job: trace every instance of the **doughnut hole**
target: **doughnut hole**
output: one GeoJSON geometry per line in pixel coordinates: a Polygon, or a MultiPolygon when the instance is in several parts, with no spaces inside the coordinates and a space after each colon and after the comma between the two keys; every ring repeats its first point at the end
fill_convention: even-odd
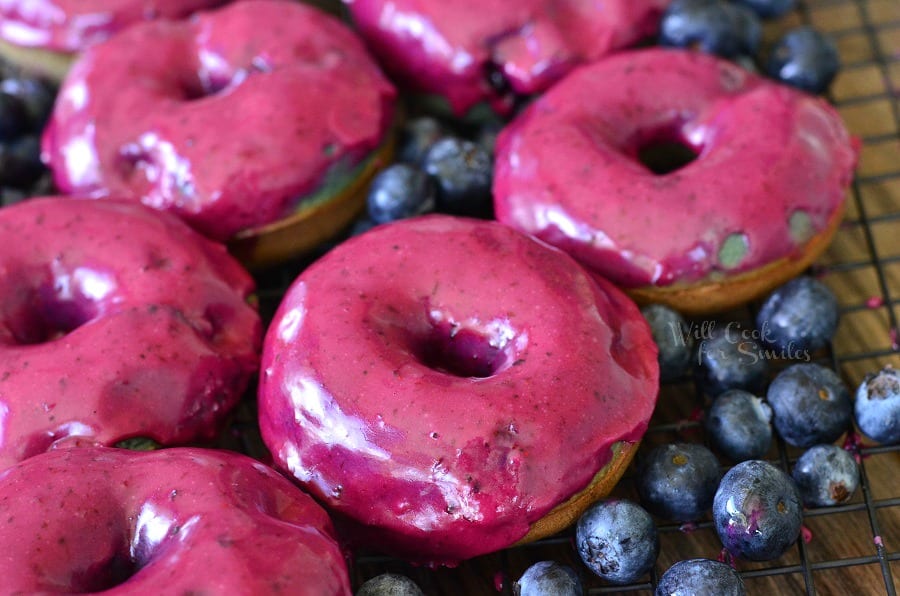
{"type": "Polygon", "coordinates": [[[108,505],[107,524],[111,531],[107,543],[86,554],[91,563],[79,569],[72,569],[68,590],[78,592],[99,592],[121,586],[160,555],[164,555],[168,540],[176,540],[190,530],[190,522],[184,526],[179,526],[173,514],[151,501],[142,504],[134,517],[129,516],[112,505],[108,505]]]}
{"type": "Polygon", "coordinates": [[[195,101],[216,95],[232,85],[235,81],[234,78],[218,74],[214,75],[210,74],[205,75],[192,72],[189,76],[183,77],[180,83],[180,96],[185,101],[195,101]]]}
{"type": "Polygon", "coordinates": [[[429,368],[449,375],[466,378],[486,378],[491,377],[515,363],[517,354],[521,352],[522,348],[515,339],[518,335],[506,321],[493,321],[487,325],[469,325],[448,321],[435,320],[432,316],[430,329],[411,338],[410,350],[418,361],[429,368]]]}
{"type": "Polygon", "coordinates": [[[702,151],[702,147],[698,147],[685,138],[682,132],[682,126],[675,124],[649,130],[639,131],[626,149],[626,153],[630,154],[649,171],[658,176],[663,176],[680,170],[696,160],[702,151]]]}
{"type": "Polygon", "coordinates": [[[126,551],[122,550],[113,553],[109,559],[98,563],[79,574],[73,574],[72,581],[73,585],[71,589],[81,592],[98,592],[107,590],[121,585],[129,579],[140,569],[128,555],[126,551]]]}
{"type": "Polygon", "coordinates": [[[8,293],[0,310],[0,329],[5,328],[6,333],[0,332],[0,340],[15,345],[36,345],[56,340],[67,335],[100,315],[102,311],[102,302],[113,292],[114,284],[104,273],[85,267],[80,267],[71,272],[61,271],[48,275],[41,270],[11,276],[8,282],[15,290],[8,293]]]}

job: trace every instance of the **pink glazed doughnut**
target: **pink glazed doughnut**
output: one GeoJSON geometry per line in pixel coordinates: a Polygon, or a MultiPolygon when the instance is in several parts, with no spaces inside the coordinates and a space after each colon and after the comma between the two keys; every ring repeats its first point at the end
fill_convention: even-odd
{"type": "Polygon", "coordinates": [[[146,453],[102,448],[65,449],[37,456],[0,473],[0,553],[0,570],[5,594],[97,593],[122,596],[135,595],[239,594],[244,595],[284,594],[318,596],[351,595],[346,564],[333,535],[331,522],[323,509],[284,478],[258,462],[237,453],[181,447],[146,453]]]}
{"type": "Polygon", "coordinates": [[[173,216],[159,213],[136,203],[38,198],[0,209],[0,237],[6,240],[0,255],[0,469],[65,443],[95,443],[110,445],[134,437],[150,438],[164,445],[212,438],[257,371],[262,334],[261,320],[251,301],[254,281],[224,249],[195,233],[173,216]]]}
{"type": "MultiPolygon", "coordinates": [[[[344,198],[374,174],[374,167],[386,161],[394,116],[395,91],[352,30],[333,16],[301,3],[270,0],[246,0],[178,22],[156,21],[139,24],[84,53],[65,79],[43,140],[43,150],[58,188],[65,193],[99,198],[108,196],[138,200],[157,209],[174,212],[207,237],[220,241],[237,240],[250,261],[276,261],[285,256],[256,246],[267,229],[300,213],[331,208],[325,215],[348,224],[365,202],[345,203],[344,198]]],[[[319,217],[310,230],[289,230],[284,243],[300,243],[335,223],[319,217]]]]}
{"type": "Polygon", "coordinates": [[[670,0],[365,0],[344,0],[358,29],[381,60],[385,68],[412,90],[441,97],[448,102],[451,110],[461,115],[480,102],[488,102],[501,114],[512,108],[508,91],[523,95],[541,92],[578,64],[592,61],[655,34],[662,14],[670,0]],[[510,90],[498,89],[490,81],[491,72],[499,73],[510,90]]]}
{"type": "Polygon", "coordinates": [[[0,54],[27,67],[33,67],[58,79],[62,77],[70,65],[73,55],[90,46],[105,40],[115,33],[135,23],[158,18],[171,19],[184,17],[198,10],[222,4],[227,0],[0,0],[0,54]]]}
{"type": "Polygon", "coordinates": [[[834,109],[818,98],[757,76],[737,66],[707,55],[681,50],[651,49],[620,53],[572,73],[517,118],[498,138],[494,190],[497,219],[563,249],[589,268],[625,288],[640,302],[662,302],[689,314],[728,309],[762,295],[801,272],[826,248],[842,217],[844,201],[857,159],[857,146],[834,109]],[[689,154],[683,163],[653,171],[647,154],[667,149],[689,154]]]}
{"type": "Polygon", "coordinates": [[[265,337],[259,397],[259,420],[263,438],[277,462],[327,506],[351,521],[350,540],[428,564],[448,564],[557,532],[576,519],[591,502],[609,493],[635,452],[655,404],[658,387],[657,352],[647,325],[634,304],[608,283],[593,278],[565,254],[495,222],[432,216],[381,226],[340,245],[301,274],[287,292],[265,337]]]}

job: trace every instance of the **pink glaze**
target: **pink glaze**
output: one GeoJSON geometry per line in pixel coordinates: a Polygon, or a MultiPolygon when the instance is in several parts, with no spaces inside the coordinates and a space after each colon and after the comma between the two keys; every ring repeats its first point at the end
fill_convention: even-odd
{"type": "Polygon", "coordinates": [[[224,3],[228,0],[0,0],[0,39],[21,46],[39,48],[66,53],[74,53],[108,38],[113,34],[132,24],[146,20],[161,18],[182,18],[195,11],[224,3]]]}
{"type": "Polygon", "coordinates": [[[729,63],[701,54],[678,50],[650,49],[618,54],[573,73],[534,104],[502,132],[498,140],[494,189],[497,219],[558,246],[595,271],[624,286],[667,285],[680,281],[693,282],[754,269],[781,258],[794,256],[813,235],[821,231],[842,207],[858,152],[836,111],[822,100],[759,77],[729,63]],[[636,158],[640,148],[658,141],[674,141],[693,148],[699,156],[687,165],[666,175],[655,175],[636,158]],[[742,259],[722,262],[719,254],[726,242],[745,248],[742,259]]]}
{"type": "Polygon", "coordinates": [[[294,211],[299,200],[360,164],[382,143],[392,122],[395,92],[352,31],[335,18],[301,3],[267,0],[248,0],[181,22],[154,21],[139,25],[85,52],[65,79],[43,142],[44,157],[51,166],[57,186],[64,192],[95,197],[114,196],[139,200],[158,209],[175,212],[195,228],[214,239],[226,240],[240,231],[272,222],[294,211]]]}
{"type": "Polygon", "coordinates": [[[224,249],[193,232],[177,219],[133,203],[83,201],[43,197],[0,209],[0,237],[6,240],[0,255],[0,469],[64,443],[99,443],[110,445],[131,437],[148,437],[166,445],[212,437],[230,408],[237,402],[257,368],[262,333],[259,315],[248,302],[254,287],[252,279],[224,249]]]}
{"type": "Polygon", "coordinates": [[[101,448],[64,449],[38,456],[0,473],[0,573],[5,594],[93,593],[113,595],[285,594],[318,596],[350,594],[347,569],[326,512],[310,498],[275,472],[248,457],[234,453],[199,449],[169,449],[150,453],[101,448]]]}
{"type": "Polygon", "coordinates": [[[346,0],[355,23],[385,67],[415,90],[444,96],[459,115],[480,101],[488,100],[500,111],[508,110],[504,97],[489,85],[487,74],[489,68],[497,68],[514,91],[522,95],[543,91],[577,64],[594,60],[611,52],[634,44],[656,32],[660,17],[669,0],[346,0]]]}
{"type": "Polygon", "coordinates": [[[420,562],[448,564],[511,545],[526,534],[530,524],[583,488],[610,459],[613,442],[640,440],[654,406],[658,383],[656,350],[644,319],[632,302],[606,282],[594,280],[567,255],[494,222],[432,216],[380,227],[340,245],[300,275],[285,296],[265,338],[259,400],[261,434],[277,462],[331,508],[370,529],[355,528],[352,538],[420,562]]]}

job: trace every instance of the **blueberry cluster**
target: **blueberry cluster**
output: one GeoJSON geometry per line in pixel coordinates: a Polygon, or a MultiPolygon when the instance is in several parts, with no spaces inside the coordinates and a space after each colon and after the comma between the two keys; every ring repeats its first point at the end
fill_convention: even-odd
{"type": "MultiPolygon", "coordinates": [[[[865,435],[879,442],[900,442],[900,373],[889,367],[864,379],[855,398],[835,371],[814,362],[830,344],[839,322],[839,304],[827,286],[812,277],[799,277],[774,290],[761,304],[757,318],[749,324],[718,321],[688,321],[666,306],[654,305],[642,309],[658,347],[662,378],[680,380],[688,375],[693,362],[694,378],[708,405],[702,420],[709,448],[699,443],[671,443],[643,451],[635,469],[635,486],[641,501],[629,505],[629,515],[594,512],[578,524],[590,528],[594,543],[575,542],[589,569],[615,583],[605,552],[616,552],[617,569],[631,581],[640,580],[648,570],[642,557],[617,551],[610,536],[643,536],[643,555],[653,551],[654,533],[643,525],[646,516],[677,522],[701,521],[710,515],[723,547],[733,558],[756,561],[779,558],[799,538],[803,507],[826,507],[847,503],[859,489],[859,471],[852,453],[834,444],[853,427],[854,418],[865,435]],[[791,446],[806,449],[788,473],[766,461],[776,436],[791,446]],[[722,476],[723,463],[734,464],[722,476]]],[[[657,593],[701,593],[744,594],[741,576],[731,566],[707,559],[679,562],[659,578],[657,593]]]]}
{"type": "Polygon", "coordinates": [[[761,64],[766,74],[779,81],[814,94],[825,93],[839,69],[839,55],[833,40],[809,27],[800,27],[790,30],[764,53],[761,48],[762,30],[762,19],[774,19],[786,14],[794,7],[795,0],[674,0],[667,9],[660,24],[659,43],[665,46],[697,48],[702,51],[719,55],[743,65],[761,64]]]}
{"type": "Polygon", "coordinates": [[[458,123],[445,122],[431,116],[421,116],[408,119],[402,128],[396,162],[379,173],[372,182],[367,198],[367,215],[355,226],[358,233],[372,226],[432,212],[484,218],[491,218],[493,214],[491,190],[493,163],[493,142],[501,124],[498,120],[489,120],[473,127],[458,123]]]}
{"type": "Polygon", "coordinates": [[[7,205],[31,196],[50,194],[52,186],[49,174],[40,159],[40,134],[50,114],[55,96],[55,90],[47,83],[39,79],[28,77],[6,65],[0,64],[0,152],[0,205],[7,205]]]}

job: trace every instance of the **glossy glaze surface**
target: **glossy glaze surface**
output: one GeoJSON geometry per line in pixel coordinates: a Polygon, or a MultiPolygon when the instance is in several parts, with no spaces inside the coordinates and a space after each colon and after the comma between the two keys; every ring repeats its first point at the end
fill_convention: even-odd
{"type": "Polygon", "coordinates": [[[160,214],[138,204],[42,197],[1,209],[0,236],[6,242],[0,254],[0,469],[68,442],[110,444],[139,435],[169,445],[212,436],[257,369],[262,332],[257,310],[248,303],[255,284],[224,248],[199,236],[171,215],[160,214]]]}
{"type": "Polygon", "coordinates": [[[95,197],[112,196],[137,199],[157,209],[173,211],[208,237],[224,241],[238,232],[278,220],[296,208],[298,201],[348,174],[382,144],[393,119],[395,92],[352,31],[335,18],[301,3],[267,0],[247,0],[180,22],[143,23],[85,52],[66,77],[43,141],[44,154],[61,191],[95,197]]]}
{"type": "Polygon", "coordinates": [[[824,228],[842,207],[857,158],[857,144],[849,135],[836,111],[821,99],[755,76],[735,65],[700,54],[677,50],[650,49],[618,54],[573,73],[524,112],[498,139],[494,190],[497,218],[565,250],[585,265],[623,286],[668,285],[678,282],[691,283],[751,270],[773,261],[799,254],[807,241],[824,228]],[[641,149],[670,141],[694,150],[697,159],[668,174],[656,175],[637,158],[641,149]]]}
{"type": "Polygon", "coordinates": [[[595,281],[568,256],[497,223],[433,216],[382,226],[337,247],[299,276],[280,305],[265,341],[259,401],[261,434],[277,461],[331,508],[371,528],[355,528],[353,538],[424,563],[451,563],[511,545],[527,533],[530,524],[583,488],[610,459],[613,442],[638,440],[646,428],[658,387],[656,352],[647,325],[632,302],[605,282],[595,281]]]}
{"type": "Polygon", "coordinates": [[[17,45],[40,48],[67,53],[74,53],[102,41],[128,26],[146,20],[161,18],[183,18],[195,11],[223,4],[227,0],[0,0],[0,38],[17,45]]]}
{"type": "Polygon", "coordinates": [[[659,19],[669,0],[474,0],[346,0],[354,22],[384,65],[415,91],[444,96],[459,115],[485,99],[501,112],[509,109],[508,100],[489,83],[488,70],[495,69],[515,93],[530,94],[543,91],[577,64],[592,61],[615,50],[631,45],[656,32],[659,19]]]}
{"type": "Polygon", "coordinates": [[[150,594],[169,595],[204,594],[260,595],[285,593],[314,596],[351,594],[345,561],[333,537],[331,523],[324,509],[278,474],[250,458],[235,453],[196,449],[171,449],[144,453],[102,448],[62,449],[35,457],[0,474],[0,551],[0,574],[5,592],[16,594],[59,593],[150,594]]]}

